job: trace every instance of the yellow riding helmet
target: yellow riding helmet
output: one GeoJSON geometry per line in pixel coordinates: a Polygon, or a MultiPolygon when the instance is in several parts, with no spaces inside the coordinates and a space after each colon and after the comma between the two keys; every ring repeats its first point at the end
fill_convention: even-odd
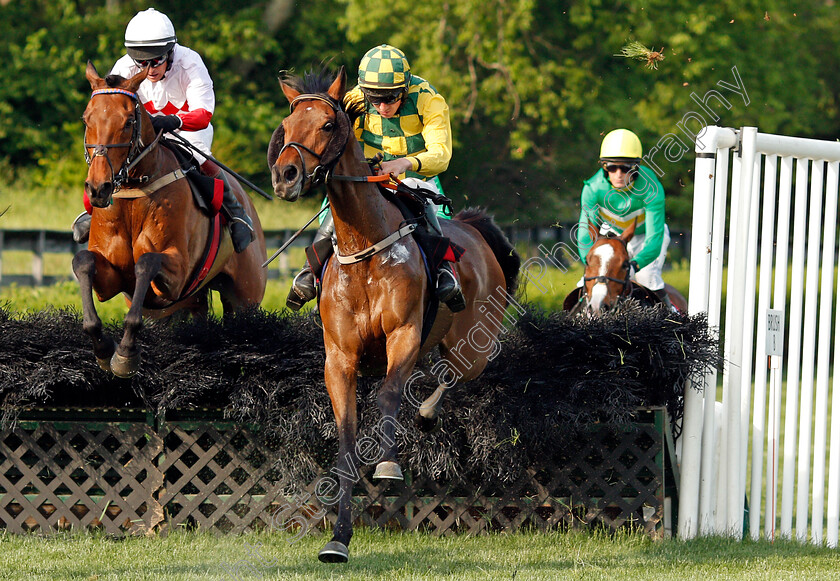
{"type": "Polygon", "coordinates": [[[362,58],[359,66],[358,77],[358,85],[364,89],[394,89],[407,88],[411,78],[409,63],[405,55],[401,50],[387,44],[383,44],[369,50],[362,58]]]}
{"type": "Polygon", "coordinates": [[[600,161],[631,161],[637,163],[641,162],[643,152],[641,142],[636,134],[626,129],[617,129],[608,133],[603,139],[600,152],[600,161]]]}

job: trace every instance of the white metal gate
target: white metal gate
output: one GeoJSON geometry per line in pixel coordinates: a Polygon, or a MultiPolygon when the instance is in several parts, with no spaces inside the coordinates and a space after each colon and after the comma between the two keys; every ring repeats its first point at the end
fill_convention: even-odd
{"type": "Polygon", "coordinates": [[[697,137],[689,305],[689,313],[707,312],[710,326],[720,327],[724,343],[723,398],[716,402],[717,374],[707,375],[703,393],[687,385],[683,433],[678,534],[687,539],[703,533],[743,536],[745,508],[749,507],[749,535],[754,538],[778,536],[837,546],[840,527],[840,386],[830,375],[840,369],[840,350],[833,340],[840,325],[840,310],[832,307],[840,279],[835,280],[840,143],[759,133],[755,127],[736,129],[708,127],[697,137]],[[724,266],[727,275],[725,313],[721,313],[724,266]]]}

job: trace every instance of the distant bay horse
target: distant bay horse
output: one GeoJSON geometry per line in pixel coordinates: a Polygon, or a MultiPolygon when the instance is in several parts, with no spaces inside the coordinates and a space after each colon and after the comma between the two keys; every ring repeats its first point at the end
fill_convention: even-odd
{"type": "Polygon", "coordinates": [[[251,200],[231,176],[228,181],[253,222],[256,239],[242,254],[234,254],[227,228],[222,228],[219,215],[210,218],[197,207],[189,184],[173,152],[162,146],[153,128],[149,114],[138,99],[137,89],[148,73],[147,67],[129,80],[112,74],[102,79],[89,61],[85,72],[93,92],[84,113],[86,158],[90,164],[84,188],[93,207],[88,248],[75,255],[72,266],[81,288],[84,330],[93,339],[94,353],[101,368],[121,377],[131,377],[139,368],[140,354],[137,337],[144,315],[161,319],[183,309],[201,316],[208,314],[208,290],[218,290],[225,311],[260,304],[266,288],[266,271],[261,266],[267,254],[260,222],[251,200]],[[93,301],[94,290],[101,302],[123,292],[130,303],[123,336],[118,346],[104,331],[93,301]]]}
{"type": "MultiPolygon", "coordinates": [[[[293,202],[320,182],[325,184],[335,223],[335,253],[324,269],[320,307],[326,353],[325,380],[335,416],[339,441],[337,470],[342,474],[354,474],[361,452],[357,451],[356,379],[361,370],[375,369],[386,374],[376,399],[383,418],[380,440],[381,452],[373,478],[402,479],[402,471],[396,461],[395,430],[404,387],[420,355],[424,310],[435,288],[427,278],[421,251],[406,231],[402,213],[384,198],[376,185],[365,180],[372,173],[352,129],[352,120],[343,106],[346,77],[343,67],[335,77],[311,74],[302,79],[288,78],[280,82],[292,110],[272,137],[268,157],[274,191],[279,198],[293,202]]],[[[449,366],[451,383],[473,379],[481,373],[495,352],[492,344],[500,332],[505,309],[516,290],[520,259],[500,229],[482,210],[467,210],[442,223],[444,235],[466,251],[456,266],[467,307],[456,314],[441,306],[438,317],[440,332],[429,339],[423,349],[439,344],[443,365],[449,366]]],[[[352,479],[342,476],[333,538],[318,555],[323,562],[346,562],[352,530],[351,509],[352,479]]],[[[428,422],[436,421],[442,395],[452,384],[440,380],[438,390],[420,406],[421,417],[428,422]]]]}

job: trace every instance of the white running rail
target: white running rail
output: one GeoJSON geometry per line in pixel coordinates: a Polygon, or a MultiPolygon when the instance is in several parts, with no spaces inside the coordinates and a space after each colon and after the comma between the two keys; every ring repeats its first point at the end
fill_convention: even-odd
{"type": "Polygon", "coordinates": [[[710,326],[720,329],[723,343],[722,397],[718,401],[716,372],[701,378],[702,392],[687,384],[683,425],[678,533],[682,539],[709,534],[774,538],[778,536],[837,547],[840,528],[840,382],[835,382],[832,373],[840,369],[840,344],[834,338],[840,336],[840,305],[833,306],[840,279],[835,280],[840,143],[759,133],[755,127],[734,129],[708,126],[698,135],[692,234],[689,313],[707,312],[710,326]],[[783,339],[782,353],[768,358],[768,341],[783,339]],[[782,313],[781,326],[769,326],[771,310],[782,313]],[[721,313],[724,271],[727,275],[725,313],[721,313]],[[744,525],[747,505],[750,513],[748,531],[744,525]]]}

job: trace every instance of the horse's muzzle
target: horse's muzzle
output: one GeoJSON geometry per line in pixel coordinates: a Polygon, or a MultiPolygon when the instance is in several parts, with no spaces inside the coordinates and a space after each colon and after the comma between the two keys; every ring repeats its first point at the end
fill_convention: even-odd
{"type": "Polygon", "coordinates": [[[91,205],[98,208],[103,208],[108,206],[115,189],[113,182],[108,181],[103,183],[97,187],[93,186],[90,182],[86,181],[85,184],[85,188],[91,205]]]}
{"type": "Polygon", "coordinates": [[[281,168],[275,165],[271,169],[272,185],[276,196],[281,199],[288,201],[295,201],[301,196],[303,180],[303,175],[297,167],[291,163],[281,168]]]}

